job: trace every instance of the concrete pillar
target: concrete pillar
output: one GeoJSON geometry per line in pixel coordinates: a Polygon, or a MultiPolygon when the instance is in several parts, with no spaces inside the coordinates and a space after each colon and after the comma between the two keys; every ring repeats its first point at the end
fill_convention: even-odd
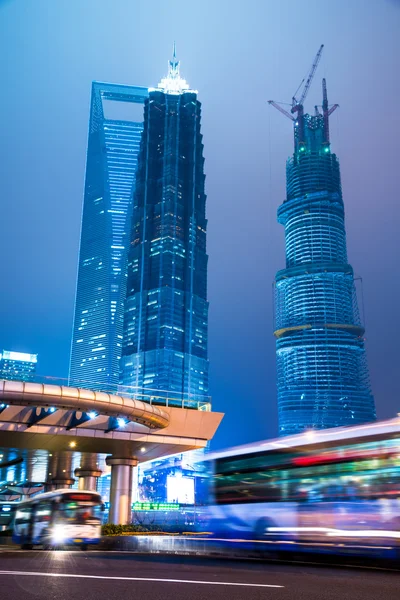
{"type": "Polygon", "coordinates": [[[84,490],[97,491],[97,479],[101,476],[102,472],[98,467],[97,460],[97,454],[93,454],[81,453],[81,463],[79,468],[75,469],[75,476],[79,478],[78,486],[80,490],[84,490]]]}
{"type": "Polygon", "coordinates": [[[72,468],[73,452],[65,451],[52,454],[56,454],[56,470],[51,479],[51,484],[53,487],[53,489],[57,489],[68,488],[72,486],[75,481],[72,477],[72,468]]]}
{"type": "Polygon", "coordinates": [[[132,485],[133,477],[132,473],[133,467],[137,467],[138,461],[136,458],[119,458],[110,455],[106,459],[106,464],[111,467],[110,507],[108,522],[116,524],[129,524],[131,520],[132,485]]]}

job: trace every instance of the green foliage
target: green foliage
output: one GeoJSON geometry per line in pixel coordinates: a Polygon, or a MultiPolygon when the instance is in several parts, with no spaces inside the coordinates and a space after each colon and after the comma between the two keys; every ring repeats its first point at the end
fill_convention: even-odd
{"type": "Polygon", "coordinates": [[[161,532],[162,528],[157,525],[151,525],[145,526],[138,524],[117,525],[113,524],[106,524],[102,526],[102,536],[119,535],[124,535],[138,533],[161,532]]]}

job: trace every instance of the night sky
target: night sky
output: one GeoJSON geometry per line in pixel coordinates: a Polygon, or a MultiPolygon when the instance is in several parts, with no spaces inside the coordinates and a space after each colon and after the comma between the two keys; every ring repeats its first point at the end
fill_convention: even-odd
{"type": "Polygon", "coordinates": [[[283,227],[276,223],[276,210],[285,197],[285,161],[292,151],[292,123],[266,103],[268,99],[289,102],[322,42],[324,53],[305,107],[310,111],[321,102],[321,78],[326,76],[330,103],[341,104],[331,119],[332,150],[340,159],[345,208],[349,261],[363,280],[367,355],[379,419],[394,416],[400,409],[398,386],[400,357],[400,301],[399,232],[400,220],[399,141],[400,125],[400,2],[393,0],[305,0],[245,0],[151,0],[0,0],[0,113],[1,117],[0,166],[1,233],[0,240],[0,348],[39,353],[38,374],[67,377],[68,372],[80,230],[91,84],[93,80],[155,87],[166,71],[174,39],[183,75],[200,96],[205,150],[209,266],[209,354],[213,409],[227,413],[213,444],[214,449],[277,435],[277,422],[272,288],[275,272],[285,266],[283,227]]]}

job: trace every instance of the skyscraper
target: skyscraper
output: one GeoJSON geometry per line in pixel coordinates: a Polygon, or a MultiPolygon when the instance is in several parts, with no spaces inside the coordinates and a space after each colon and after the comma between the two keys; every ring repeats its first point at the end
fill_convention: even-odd
{"type": "Polygon", "coordinates": [[[349,425],[371,421],[376,418],[373,396],[371,392],[363,338],[364,330],[359,315],[352,267],[348,263],[347,257],[344,212],[339,165],[336,155],[331,153],[329,135],[329,117],[333,109],[328,107],[325,79],[323,82],[323,114],[316,109],[316,115],[304,114],[302,103],[292,108],[294,127],[294,154],[286,163],[286,199],[278,210],[278,220],[285,228],[286,252],[286,268],[277,273],[275,286],[276,294],[276,350],[277,358],[279,431],[282,436],[306,430],[349,425]]]}
{"type": "Polygon", "coordinates": [[[123,334],[123,308],[126,285],[126,252],[129,241],[129,232],[136,167],[143,125],[141,116],[137,122],[124,118],[109,118],[106,111],[110,106],[122,108],[128,104],[137,103],[142,105],[148,94],[147,88],[94,82],[92,88],[85,185],[73,334],[70,367],[70,383],[98,389],[115,390],[119,380],[119,360],[121,355],[123,334]]]}
{"type": "Polygon", "coordinates": [[[143,394],[156,394],[195,403],[208,394],[207,327],[208,323],[206,231],[203,143],[200,126],[201,106],[196,94],[180,76],[175,50],[167,75],[156,89],[150,89],[144,108],[144,127],[137,172],[128,263],[128,277],[121,370],[121,383],[143,394]]]}
{"type": "Polygon", "coordinates": [[[36,370],[37,358],[38,354],[33,354],[3,350],[0,354],[0,379],[24,381],[32,381],[34,378],[36,370]]]}

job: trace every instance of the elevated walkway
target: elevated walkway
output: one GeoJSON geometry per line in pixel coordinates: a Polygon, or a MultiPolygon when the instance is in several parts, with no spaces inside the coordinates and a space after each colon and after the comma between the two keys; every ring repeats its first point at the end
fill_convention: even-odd
{"type": "MultiPolygon", "coordinates": [[[[79,480],[79,489],[96,489],[96,482],[101,473],[95,457],[100,454],[107,454],[106,463],[111,469],[110,520],[114,523],[129,523],[133,480],[132,469],[140,463],[191,450],[204,448],[213,437],[223,417],[222,413],[210,412],[210,403],[197,403],[197,408],[179,408],[175,406],[157,406],[132,397],[54,384],[0,380],[0,449],[29,452],[44,451],[45,470],[47,474],[46,485],[50,489],[70,486],[75,482],[72,477],[74,452],[81,453],[81,466],[74,471],[79,480]]],[[[179,405],[186,406],[183,400],[175,399],[179,405]]],[[[31,481],[28,475],[25,481],[31,481]]],[[[24,489],[18,492],[24,494],[24,489]]]]}
{"type": "Polygon", "coordinates": [[[204,447],[212,439],[224,414],[209,411],[157,406],[136,399],[90,390],[65,386],[0,380],[0,434],[2,447],[34,449],[45,449],[52,452],[72,449],[83,452],[110,453],[118,452],[120,448],[129,449],[129,454],[145,461],[171,454],[204,447]]]}

